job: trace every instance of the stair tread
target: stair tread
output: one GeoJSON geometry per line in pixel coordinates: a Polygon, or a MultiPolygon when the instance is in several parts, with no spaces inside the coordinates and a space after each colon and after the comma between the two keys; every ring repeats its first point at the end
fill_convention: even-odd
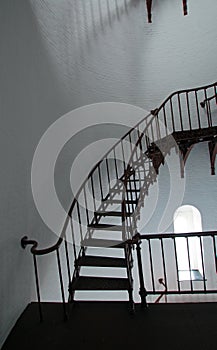
{"type": "MultiPolygon", "coordinates": [[[[108,203],[121,204],[122,204],[122,199],[108,199],[104,202],[108,203]]],[[[128,204],[137,204],[138,200],[126,200],[125,202],[128,204]]]]}
{"type": "MultiPolygon", "coordinates": [[[[97,215],[104,216],[109,216],[122,217],[122,212],[120,211],[121,212],[115,211],[99,211],[94,213],[97,215]]],[[[133,214],[131,213],[127,213],[125,214],[129,216],[133,214]]]]}
{"type": "Polygon", "coordinates": [[[87,238],[89,239],[85,239],[81,242],[81,246],[88,247],[96,247],[119,248],[123,248],[125,247],[125,243],[124,241],[116,240],[96,239],[98,238],[87,238]]]}
{"type": "Polygon", "coordinates": [[[104,224],[90,224],[89,223],[88,228],[98,230],[118,231],[122,231],[122,225],[118,225],[104,224]]]}
{"type": "MultiPolygon", "coordinates": [[[[140,192],[140,189],[131,189],[127,188],[126,191],[127,192],[140,192]]],[[[123,189],[119,189],[118,187],[118,189],[114,188],[110,191],[115,192],[119,192],[123,191],[123,189]]]]}
{"type": "Polygon", "coordinates": [[[86,255],[78,259],[77,264],[80,266],[91,266],[110,267],[126,267],[126,260],[123,258],[106,257],[98,256],[91,256],[86,255]]]}
{"type": "Polygon", "coordinates": [[[79,276],[79,278],[72,282],[71,286],[70,287],[71,290],[128,290],[129,288],[129,282],[127,278],[99,277],[79,276]]]}

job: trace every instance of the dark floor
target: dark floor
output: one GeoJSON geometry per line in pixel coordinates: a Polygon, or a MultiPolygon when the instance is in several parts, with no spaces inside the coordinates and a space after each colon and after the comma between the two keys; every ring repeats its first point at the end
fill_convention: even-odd
{"type": "Polygon", "coordinates": [[[149,304],[147,309],[141,310],[140,305],[136,304],[136,312],[134,316],[130,315],[127,304],[123,302],[82,302],[76,304],[70,311],[70,316],[67,322],[63,322],[62,308],[62,304],[50,303],[43,303],[44,317],[44,323],[39,323],[37,304],[33,303],[28,306],[20,318],[3,346],[2,350],[29,349],[34,350],[53,349],[51,350],[87,349],[102,350],[125,349],[162,349],[185,350],[190,349],[217,350],[217,303],[161,304],[149,304]]]}

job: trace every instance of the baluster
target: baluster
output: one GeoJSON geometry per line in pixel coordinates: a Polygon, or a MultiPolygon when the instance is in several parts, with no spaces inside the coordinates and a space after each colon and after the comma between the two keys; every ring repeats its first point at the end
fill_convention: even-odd
{"type": "Polygon", "coordinates": [[[79,229],[81,241],[83,240],[83,235],[81,223],[81,214],[80,213],[79,204],[77,200],[77,212],[79,224],[79,229]]]}
{"type": "Polygon", "coordinates": [[[206,102],[206,107],[207,105],[206,111],[207,117],[208,127],[211,127],[210,116],[210,103],[207,97],[207,93],[206,89],[204,89],[204,93],[206,102]]]}
{"type": "Polygon", "coordinates": [[[66,309],[65,298],[63,282],[62,273],[61,264],[60,260],[59,249],[56,250],[57,258],[58,268],[60,283],[62,299],[63,304],[64,320],[67,320],[67,314],[66,309]]]}
{"type": "Polygon", "coordinates": [[[75,261],[77,259],[76,246],[74,232],[73,224],[72,219],[72,215],[70,221],[71,227],[71,231],[72,237],[73,247],[74,257],[75,261]]]}
{"type": "Polygon", "coordinates": [[[150,126],[151,126],[150,130],[151,128],[151,142],[154,142],[155,141],[154,136],[153,126],[153,122],[152,120],[150,126]]]}
{"type": "Polygon", "coordinates": [[[209,122],[210,127],[212,127],[212,118],[211,114],[212,114],[210,105],[210,101],[208,101],[208,106],[207,104],[208,108],[209,122]]]}
{"type": "Polygon", "coordinates": [[[131,134],[131,133],[130,131],[129,135],[129,139],[130,147],[131,155],[133,151],[132,139],[131,134]]]}
{"type": "Polygon", "coordinates": [[[90,178],[91,182],[92,196],[93,200],[94,212],[96,212],[96,204],[95,193],[93,179],[93,173],[90,178]]]}
{"type": "Polygon", "coordinates": [[[146,298],[147,294],[144,283],[143,268],[142,264],[141,251],[141,240],[139,240],[138,242],[137,240],[136,247],[137,254],[138,270],[139,274],[140,288],[139,292],[141,300],[141,306],[143,307],[147,307],[147,305],[146,298]]]}
{"type": "Polygon", "coordinates": [[[101,168],[100,170],[101,164],[101,162],[98,167],[99,182],[100,186],[101,200],[102,202],[104,198],[103,192],[102,181],[101,168]]]}
{"type": "Polygon", "coordinates": [[[124,171],[123,172],[127,171],[126,170],[126,161],[125,157],[123,144],[123,140],[121,140],[121,146],[123,161],[124,167],[124,171]]]}
{"type": "Polygon", "coordinates": [[[180,95],[178,92],[178,100],[179,114],[180,121],[181,131],[183,131],[183,126],[182,113],[181,106],[180,95]]]}
{"type": "Polygon", "coordinates": [[[178,290],[180,293],[180,288],[179,273],[178,263],[177,250],[176,244],[176,240],[173,236],[172,240],[173,239],[174,248],[175,260],[176,270],[177,278],[178,290]]]}
{"type": "Polygon", "coordinates": [[[217,274],[217,253],[216,244],[215,237],[213,234],[212,238],[213,240],[213,244],[214,256],[215,262],[216,272],[217,274]]]}
{"type": "Polygon", "coordinates": [[[163,267],[164,279],[166,287],[167,287],[167,280],[166,269],[165,258],[164,251],[163,240],[164,239],[160,238],[161,246],[161,251],[162,257],[163,267]]]}
{"type": "Polygon", "coordinates": [[[197,91],[195,91],[195,96],[196,102],[197,112],[198,126],[200,130],[201,128],[200,113],[199,109],[199,105],[197,91]]]}
{"type": "Polygon", "coordinates": [[[86,188],[85,185],[83,189],[84,195],[85,209],[87,222],[88,226],[90,224],[89,215],[88,206],[87,199],[86,188]]]}
{"type": "Polygon", "coordinates": [[[193,291],[193,287],[192,276],[191,264],[190,257],[189,242],[188,237],[186,237],[187,247],[188,262],[190,275],[190,283],[191,291],[193,291]]]}
{"type": "Polygon", "coordinates": [[[71,275],[70,264],[69,259],[68,246],[67,241],[68,240],[64,239],[65,250],[66,260],[67,269],[68,277],[69,285],[71,281],[71,275]]]}
{"type": "Polygon", "coordinates": [[[164,122],[166,135],[168,135],[167,120],[165,108],[165,104],[163,107],[163,110],[164,122]]]}
{"type": "Polygon", "coordinates": [[[111,188],[110,187],[111,184],[110,179],[109,167],[108,163],[108,159],[106,157],[106,169],[107,173],[108,185],[108,190],[109,188],[108,192],[109,192],[111,188]]]}
{"type": "Polygon", "coordinates": [[[204,258],[202,243],[202,241],[201,236],[199,237],[200,243],[200,247],[201,257],[202,267],[203,279],[204,287],[204,291],[206,291],[206,286],[205,273],[204,258]]]}
{"type": "Polygon", "coordinates": [[[41,303],[40,288],[39,277],[38,273],[37,262],[36,256],[37,255],[33,254],[33,258],[34,266],[35,276],[36,288],[38,304],[39,312],[40,322],[44,321],[43,320],[43,316],[41,303]]]}
{"type": "Polygon", "coordinates": [[[173,107],[172,98],[170,98],[170,106],[172,121],[172,123],[173,133],[175,130],[174,115],[173,107]]]}
{"type": "Polygon", "coordinates": [[[149,255],[150,263],[151,271],[152,287],[154,293],[156,289],[155,288],[154,274],[153,267],[153,261],[152,254],[151,243],[150,239],[148,239],[149,255]]]}
{"type": "Polygon", "coordinates": [[[190,130],[192,130],[191,119],[190,111],[189,96],[187,91],[186,93],[186,99],[188,114],[189,126],[190,130]]]}
{"type": "Polygon", "coordinates": [[[117,163],[116,154],[115,149],[115,147],[113,151],[114,155],[114,159],[115,169],[116,179],[119,179],[119,177],[117,163]]]}

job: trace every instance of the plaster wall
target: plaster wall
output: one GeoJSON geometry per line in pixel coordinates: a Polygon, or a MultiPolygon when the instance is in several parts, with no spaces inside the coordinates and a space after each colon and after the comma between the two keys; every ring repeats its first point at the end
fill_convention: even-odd
{"type": "MultiPolygon", "coordinates": [[[[42,221],[35,207],[32,196],[30,175],[32,158],[36,147],[42,135],[51,124],[64,114],[77,107],[99,102],[118,102],[131,104],[149,110],[158,106],[167,95],[175,90],[211,83],[216,80],[216,18],[217,4],[215,0],[189,0],[189,15],[183,18],[181,1],[174,2],[157,0],[153,2],[153,24],[147,24],[144,0],[102,0],[98,1],[86,0],[47,0],[29,1],[1,0],[0,5],[0,43],[1,47],[0,62],[0,97],[1,129],[0,146],[2,168],[1,173],[1,209],[0,213],[1,231],[0,277],[2,306],[0,325],[1,331],[0,344],[2,344],[17,318],[34,296],[33,268],[29,253],[24,253],[20,247],[20,238],[25,234],[37,239],[42,247],[53,242],[57,239],[42,221]]],[[[182,204],[193,204],[201,211],[204,229],[215,229],[216,225],[215,199],[217,190],[215,176],[210,176],[207,149],[204,145],[198,145],[192,152],[186,166],[186,185],[182,204]]],[[[167,200],[168,187],[162,185],[162,190],[155,213],[155,222],[149,221],[144,230],[151,232],[156,231],[156,222],[160,221],[163,203],[167,200]]],[[[42,286],[47,274],[52,273],[52,257],[46,265],[47,269],[42,268],[42,286]]],[[[50,295],[45,288],[43,296],[45,300],[58,298],[59,293],[54,292],[50,295]]],[[[82,138],[73,143],[75,154],[81,150],[83,143],[82,138]]],[[[63,201],[68,205],[69,199],[65,194],[65,181],[61,188],[63,201]]],[[[166,179],[162,168],[158,183],[166,179]]],[[[113,136],[113,131],[110,127],[107,134],[113,136]]],[[[94,131],[89,138],[95,140],[94,131]]]]}

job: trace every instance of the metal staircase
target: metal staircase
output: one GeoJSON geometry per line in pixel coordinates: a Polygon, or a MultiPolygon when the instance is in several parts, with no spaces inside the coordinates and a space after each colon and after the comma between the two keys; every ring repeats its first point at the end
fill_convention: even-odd
{"type": "MultiPolygon", "coordinates": [[[[37,249],[37,242],[29,241],[26,236],[22,240],[22,246],[33,244],[32,251],[34,259],[38,299],[40,302],[40,296],[36,257],[52,252],[56,252],[63,303],[65,306],[65,286],[61,274],[61,265],[59,255],[60,246],[64,245],[64,252],[67,265],[69,303],[76,303],[76,293],[80,291],[127,291],[130,309],[134,312],[133,287],[133,250],[136,246],[140,284],[140,293],[142,305],[146,306],[146,291],[144,283],[140,244],[140,235],[137,230],[137,224],[140,217],[140,211],[148,194],[150,186],[156,182],[160,166],[164,164],[165,158],[174,147],[180,158],[180,171],[182,178],[184,174],[184,166],[190,151],[195,144],[201,142],[208,142],[210,155],[211,169],[211,174],[215,173],[214,166],[216,153],[217,127],[216,91],[217,83],[206,86],[175,92],[168,97],[161,105],[146,116],[108,151],[105,155],[93,168],[80,188],[71,206],[58,242],[50,248],[44,249],[37,249]],[[104,277],[103,268],[111,268],[114,272],[114,276],[104,277]],[[124,271],[125,277],[116,277],[116,269],[124,271]],[[95,275],[96,268],[103,270],[101,275],[95,275]],[[88,267],[89,275],[83,274],[83,269],[88,267]],[[118,252],[114,257],[113,248],[118,252]],[[69,250],[72,245],[72,257],[69,250]],[[74,268],[70,265],[74,259],[74,268]],[[92,199],[87,199],[90,192],[92,199]],[[99,255],[103,248],[104,255],[99,255]]],[[[40,313],[42,318],[41,308],[40,313]]]]}

